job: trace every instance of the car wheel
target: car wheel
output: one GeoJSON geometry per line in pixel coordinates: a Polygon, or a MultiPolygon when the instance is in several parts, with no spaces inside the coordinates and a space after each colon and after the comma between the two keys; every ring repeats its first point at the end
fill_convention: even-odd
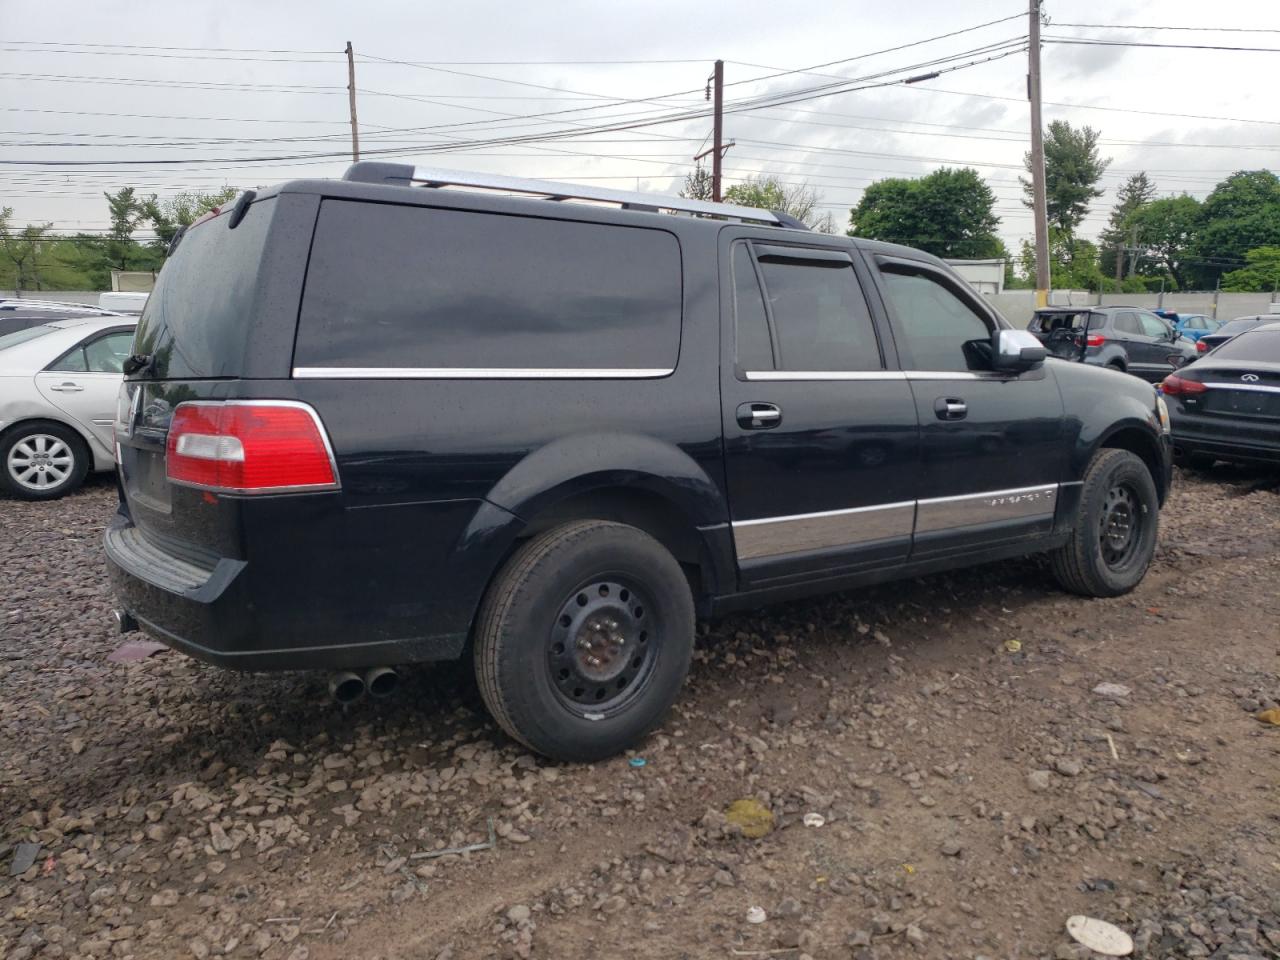
{"type": "Polygon", "coordinates": [[[1106,448],[1096,455],[1085,475],[1075,526],[1067,544],[1050,554],[1051,568],[1059,584],[1070,592],[1093,597],[1113,597],[1129,592],[1142,580],[1151,562],[1157,538],[1159,503],[1154,481],[1142,460],[1130,451],[1106,448]]]}
{"type": "Polygon", "coordinates": [[[1127,371],[1125,365],[1119,361],[1113,361],[1107,364],[1108,368],[1121,373],[1126,373],[1127,371]]]}
{"type": "Polygon", "coordinates": [[[482,604],[475,632],[475,669],[482,697],[496,721],[508,734],[536,752],[558,760],[584,762],[611,756],[639,740],[660,721],[678,694],[691,660],[695,622],[690,587],[677,561],[655,539],[635,528],[618,523],[592,520],[569,523],[533,537],[508,560],[491,585],[482,604]]]}
{"type": "Polygon", "coordinates": [[[90,468],[90,452],[81,437],[69,428],[56,423],[38,422],[20,426],[8,433],[0,443],[0,484],[7,493],[24,500],[50,500],[62,497],[81,486],[90,468]]]}

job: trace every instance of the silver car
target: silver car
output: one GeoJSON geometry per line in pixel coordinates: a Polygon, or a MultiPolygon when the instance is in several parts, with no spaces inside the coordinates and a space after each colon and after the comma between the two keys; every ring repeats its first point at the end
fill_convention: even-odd
{"type": "Polygon", "coordinates": [[[131,353],[136,319],[131,316],[97,314],[49,320],[0,336],[0,491],[28,500],[47,500],[62,497],[80,486],[90,470],[108,471],[114,467],[114,423],[123,363],[131,353]]]}

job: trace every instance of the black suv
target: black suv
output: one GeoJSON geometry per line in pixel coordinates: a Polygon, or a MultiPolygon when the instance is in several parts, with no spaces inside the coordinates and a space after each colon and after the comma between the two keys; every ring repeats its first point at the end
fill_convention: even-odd
{"type": "Polygon", "coordinates": [[[1046,347],[1053,356],[1130,373],[1152,382],[1159,382],[1179,366],[1170,362],[1170,357],[1181,357],[1180,365],[1191,361],[1197,354],[1194,342],[1181,336],[1167,320],[1146,309],[1127,306],[1053,307],[1036,310],[1028,328],[1046,347]]]}
{"type": "Polygon", "coordinates": [[[1051,361],[1027,332],[1013,330],[941,260],[904,247],[812,233],[767,210],[362,162],[339,181],[297,181],[250,196],[187,230],[170,256],[141,320],[118,413],[121,507],[104,538],[121,619],[206,662],[245,669],[331,669],[339,696],[385,692],[395,681],[390,665],[470,656],[491,713],[510,735],[550,757],[585,760],[616,753],[653,728],[674,700],[690,663],[697,616],[1030,553],[1049,552],[1059,582],[1079,594],[1110,597],[1134,588],[1149,564],[1171,471],[1166,411],[1151,386],[1080,365],[1051,361]]]}

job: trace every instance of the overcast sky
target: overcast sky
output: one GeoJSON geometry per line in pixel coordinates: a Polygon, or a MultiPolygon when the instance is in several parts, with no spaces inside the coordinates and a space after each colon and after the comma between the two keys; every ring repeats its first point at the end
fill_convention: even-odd
{"type": "MultiPolygon", "coordinates": [[[[397,3],[385,2],[145,2],[0,0],[0,125],[0,205],[13,206],[17,222],[52,222],[57,232],[104,227],[108,218],[101,192],[128,185],[163,197],[185,189],[259,186],[302,176],[340,176],[350,156],[275,163],[257,158],[349,152],[344,43],[355,44],[362,148],[407,151],[383,159],[674,193],[710,132],[709,117],[527,145],[424,152],[428,144],[558,131],[679,114],[706,107],[702,92],[715,58],[726,60],[726,102],[878,74],[989,47],[1026,34],[1025,4],[1015,2],[799,3],[757,0],[686,2],[397,3]],[[1020,13],[1021,17],[897,51],[853,58],[1020,13]],[[92,161],[88,166],[39,166],[34,160],[92,161]],[[812,72],[753,79],[836,61],[812,72]]],[[[1013,250],[1032,229],[1017,180],[1027,143],[1026,56],[1019,53],[913,85],[880,87],[725,117],[727,183],[764,170],[815,187],[841,227],[867,183],[890,176],[918,176],[944,164],[975,166],[995,190],[1003,237],[1013,250]]],[[[1047,44],[1043,56],[1045,117],[1097,127],[1111,164],[1084,233],[1102,228],[1115,186],[1134,170],[1147,169],[1163,194],[1203,195],[1234,169],[1280,168],[1280,115],[1275,94],[1280,53],[1047,44]]],[[[1248,34],[1048,26],[1045,36],[1280,48],[1280,8],[1272,1],[1047,0],[1046,13],[1057,23],[1248,28],[1248,34]]],[[[951,65],[993,55],[976,51],[951,65]]]]}

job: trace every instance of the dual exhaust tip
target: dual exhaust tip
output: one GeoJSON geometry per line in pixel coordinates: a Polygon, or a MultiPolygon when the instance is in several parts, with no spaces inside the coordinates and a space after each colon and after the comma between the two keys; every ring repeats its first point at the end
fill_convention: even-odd
{"type": "Polygon", "coordinates": [[[331,695],[336,702],[344,706],[353,704],[363,698],[366,693],[377,700],[390,696],[398,688],[399,674],[394,668],[384,666],[370,668],[362,674],[351,671],[343,671],[332,674],[329,681],[329,688],[331,695]]]}

